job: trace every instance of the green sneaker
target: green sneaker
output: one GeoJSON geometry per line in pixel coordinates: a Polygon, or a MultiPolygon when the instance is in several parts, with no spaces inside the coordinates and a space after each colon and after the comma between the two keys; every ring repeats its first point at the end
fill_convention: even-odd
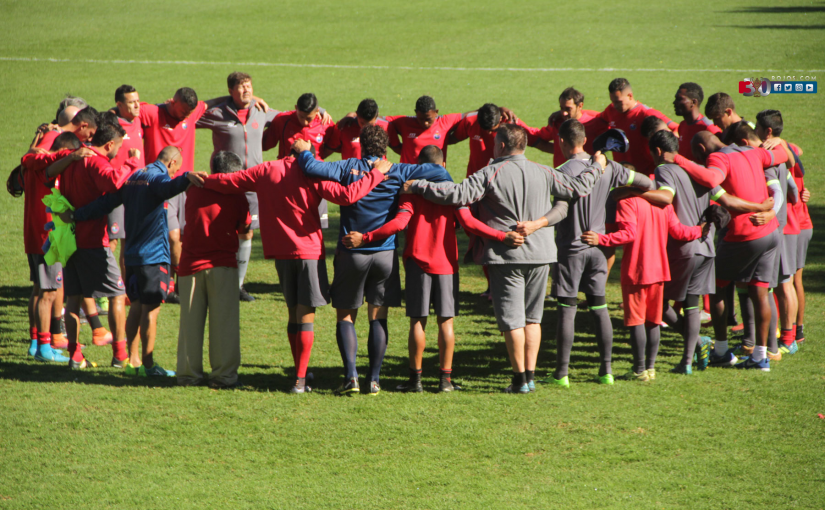
{"type": "Polygon", "coordinates": [[[631,370],[629,372],[622,376],[622,379],[625,380],[646,382],[650,380],[647,370],[641,372],[637,374],[631,370]]]}
{"type": "Polygon", "coordinates": [[[167,370],[162,368],[156,362],[150,368],[146,369],[145,365],[141,365],[138,371],[138,375],[142,377],[173,377],[176,375],[174,371],[167,370]]]}
{"type": "Polygon", "coordinates": [[[670,370],[670,372],[675,374],[692,375],[692,366],[680,363],[670,370]]]}
{"type": "Polygon", "coordinates": [[[142,366],[135,367],[127,360],[123,368],[124,368],[124,372],[126,375],[133,376],[137,376],[139,375],[139,371],[142,366]]]}
{"type": "Polygon", "coordinates": [[[655,380],[656,376],[655,371],[655,369],[647,369],[646,372],[647,372],[648,380],[655,380]]]}
{"type": "Polygon", "coordinates": [[[614,378],[612,374],[605,374],[607,375],[597,377],[597,380],[599,384],[612,385],[614,384],[614,378]]]}
{"type": "Polygon", "coordinates": [[[554,385],[557,385],[564,388],[570,388],[570,385],[568,376],[564,376],[563,378],[559,379],[555,379],[552,375],[549,382],[554,385]]]}
{"type": "Polygon", "coordinates": [[[334,391],[338,395],[346,395],[357,394],[360,392],[360,388],[359,383],[357,377],[355,378],[348,379],[334,391]]]}
{"type": "Polygon", "coordinates": [[[785,355],[791,355],[795,354],[798,350],[798,343],[795,339],[791,345],[787,345],[782,342],[779,342],[779,352],[785,355]]]}

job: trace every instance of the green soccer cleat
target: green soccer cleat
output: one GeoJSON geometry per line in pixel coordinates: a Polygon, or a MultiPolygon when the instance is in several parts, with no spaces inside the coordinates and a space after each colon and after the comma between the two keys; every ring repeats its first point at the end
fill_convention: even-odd
{"type": "Polygon", "coordinates": [[[692,366],[680,363],[670,370],[670,372],[675,374],[692,375],[692,366]]]}
{"type": "Polygon", "coordinates": [[[641,372],[637,374],[631,370],[627,373],[622,376],[623,380],[635,381],[648,382],[650,379],[647,370],[641,372]]]}
{"type": "Polygon", "coordinates": [[[552,375],[549,382],[554,385],[569,389],[570,385],[568,376],[565,376],[560,379],[555,379],[552,375]]]}
{"type": "Polygon", "coordinates": [[[597,380],[599,384],[609,385],[613,385],[614,383],[614,378],[612,374],[606,374],[598,377],[597,380]]]}
{"type": "Polygon", "coordinates": [[[701,371],[706,369],[709,364],[710,357],[710,353],[713,343],[712,338],[705,336],[699,336],[699,348],[696,354],[697,369],[701,371]]]}
{"type": "Polygon", "coordinates": [[[342,385],[338,387],[334,392],[338,395],[348,395],[357,394],[360,392],[360,388],[357,377],[355,377],[345,381],[342,385]]]}
{"type": "Polygon", "coordinates": [[[787,345],[779,341],[779,352],[785,355],[792,355],[796,353],[799,349],[798,343],[795,339],[791,345],[787,345]]]}
{"type": "Polygon", "coordinates": [[[655,369],[651,368],[646,370],[648,376],[648,380],[655,380],[656,376],[655,369]]]}

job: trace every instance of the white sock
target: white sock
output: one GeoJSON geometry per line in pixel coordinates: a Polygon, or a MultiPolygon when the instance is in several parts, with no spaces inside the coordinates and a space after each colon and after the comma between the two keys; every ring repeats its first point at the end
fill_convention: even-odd
{"type": "Polygon", "coordinates": [[[722,355],[726,352],[728,351],[728,342],[727,340],[723,341],[718,340],[715,342],[715,346],[714,348],[717,355],[722,355]]]}
{"type": "Polygon", "coordinates": [[[754,347],[754,350],[751,356],[753,362],[758,362],[767,357],[767,346],[758,346],[758,345],[754,347]]]}
{"type": "Polygon", "coordinates": [[[251,254],[252,244],[252,240],[241,240],[240,242],[238,251],[236,256],[238,268],[239,284],[239,288],[243,285],[251,254]]]}

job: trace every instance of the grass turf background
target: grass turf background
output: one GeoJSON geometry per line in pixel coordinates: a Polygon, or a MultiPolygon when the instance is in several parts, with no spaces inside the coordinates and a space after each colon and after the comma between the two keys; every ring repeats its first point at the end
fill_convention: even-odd
{"type": "MultiPolygon", "coordinates": [[[[241,305],[244,391],[224,392],[128,378],[110,367],[82,373],[35,363],[26,357],[28,274],[22,250],[22,201],[2,194],[0,206],[0,508],[190,507],[491,508],[569,507],[573,508],[738,507],[823,508],[822,448],[825,424],[816,414],[825,411],[822,335],[825,278],[823,237],[815,233],[806,267],[808,345],[795,357],[774,364],[771,374],[716,370],[681,378],[666,372],[679,358],[681,340],[665,329],[658,364],[659,378],[650,385],[596,385],[597,351],[587,313],[578,317],[569,392],[543,387],[528,397],[501,395],[510,366],[489,305],[476,298],[484,281],[477,266],[462,266],[461,316],[456,322],[455,374],[466,390],[453,395],[405,395],[386,391],[377,397],[335,398],[330,394],[341,374],[331,307],[319,309],[312,361],[318,392],[300,397],[287,396],[292,362],[285,336],[286,313],[273,264],[264,260],[257,234],[246,285],[259,301],[241,305]]],[[[0,53],[0,167],[6,175],[26,149],[34,126],[52,119],[57,102],[70,91],[101,109],[113,105],[113,90],[123,82],[136,86],[145,102],[162,102],[181,86],[192,86],[203,99],[225,94],[225,76],[237,69],[252,73],[255,92],[277,110],[291,109],[298,95],[311,90],[336,118],[353,109],[364,96],[376,98],[384,114],[411,113],[417,96],[431,94],[443,113],[473,110],[485,102],[507,105],[530,125],[543,125],[563,87],[574,85],[586,94],[586,107],[599,110],[607,104],[607,82],[618,75],[629,78],[639,100],[673,117],[671,99],[680,82],[697,81],[708,95],[721,89],[734,95],[739,113],[750,119],[763,108],[782,109],[786,122],[785,137],[803,146],[815,226],[824,225],[822,95],[773,95],[758,100],[737,95],[737,82],[746,76],[817,76],[825,72],[823,2],[760,2],[745,6],[719,2],[605,4],[589,0],[570,5],[553,2],[247,2],[241,5],[204,1],[114,3],[2,2],[0,53]],[[379,66],[367,69],[269,66],[254,63],[379,66]],[[557,68],[565,71],[444,70],[435,68],[557,68]],[[86,60],[189,61],[181,64],[93,63],[86,60]],[[1,60],[10,58],[69,59],[65,62],[1,60]]],[[[381,381],[387,390],[406,377],[406,320],[402,307],[390,313],[390,343],[381,381]]],[[[178,307],[164,305],[158,331],[157,362],[174,369],[178,307]]],[[[629,369],[630,355],[620,317],[617,269],[607,291],[615,327],[614,374],[629,369]]],[[[538,370],[542,373],[554,363],[555,309],[548,303],[538,370]]],[[[425,385],[432,390],[438,371],[432,323],[425,361],[425,385]]],[[[457,180],[465,174],[467,146],[450,147],[448,168],[457,180]]],[[[201,131],[197,137],[196,168],[207,168],[211,134],[201,131]]],[[[359,319],[359,367],[366,367],[366,320],[359,319]]],[[[106,367],[111,350],[89,346],[86,356],[106,367]]],[[[332,228],[326,234],[329,264],[336,234],[332,228]]],[[[529,151],[530,158],[549,164],[552,156],[529,151]]],[[[91,344],[87,326],[81,336],[91,344]]]]}

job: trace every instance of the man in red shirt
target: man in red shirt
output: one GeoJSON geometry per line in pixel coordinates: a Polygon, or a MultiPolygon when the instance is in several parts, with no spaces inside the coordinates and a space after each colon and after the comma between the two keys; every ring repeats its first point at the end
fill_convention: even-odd
{"type": "Polygon", "coordinates": [[[379,111],[377,103],[372,99],[368,98],[361,101],[355,113],[355,117],[349,115],[340,120],[338,124],[334,127],[334,135],[329,139],[338,142],[338,147],[332,147],[332,150],[341,153],[341,159],[361,159],[361,155],[360,134],[363,127],[369,125],[378,125],[386,131],[388,128],[388,122],[379,116],[379,111]]]}
{"type": "Polygon", "coordinates": [[[580,238],[584,243],[594,246],[612,246],[625,245],[621,271],[622,294],[624,306],[624,324],[630,328],[631,344],[633,355],[633,369],[624,379],[644,381],[655,379],[655,361],[659,346],[662,317],[664,282],[671,280],[666,248],[669,235],[677,241],[691,241],[700,237],[706,225],[686,226],[681,224],[672,207],[658,208],[641,198],[633,197],[618,201],[616,219],[618,230],[610,234],[601,234],[591,231],[584,232],[580,238]]]}
{"type": "MultiPolygon", "coordinates": [[[[78,315],[82,298],[108,297],[110,306],[108,321],[114,336],[112,366],[120,366],[129,358],[126,351],[125,330],[124,286],[119,269],[111,252],[108,248],[108,238],[105,218],[84,222],[76,225],[77,250],[68,261],[64,269],[67,317],[66,326],[69,339],[70,369],[82,369],[97,365],[87,361],[78,347],[79,320],[78,315]]],[[[110,160],[116,156],[125,133],[120,126],[106,123],[99,126],[90,145],[96,155],[71,163],[60,176],[60,191],[75,208],[89,204],[104,194],[116,191],[128,177],[130,172],[111,167],[110,160]]]]}
{"type": "Polygon", "coordinates": [[[583,109],[584,95],[573,87],[568,87],[562,91],[559,97],[559,111],[552,115],[548,121],[548,125],[541,129],[538,136],[544,142],[552,142],[551,146],[546,149],[542,145],[536,144],[538,149],[554,153],[553,166],[558,167],[567,161],[559,148],[560,144],[558,130],[562,123],[569,119],[575,119],[584,125],[587,140],[583,150],[589,154],[594,154],[592,143],[598,135],[606,130],[606,124],[599,116],[599,112],[583,109]]]}
{"type": "MultiPolygon", "coordinates": [[[[711,298],[711,309],[716,337],[715,349],[710,358],[710,364],[714,366],[730,366],[736,363],[736,357],[728,348],[724,289],[734,280],[738,287],[746,287],[754,304],[756,328],[756,346],[750,357],[742,364],[742,368],[752,368],[766,371],[770,370],[767,354],[767,342],[771,312],[768,300],[768,288],[779,244],[778,223],[775,218],[763,225],[756,225],[751,222],[750,215],[732,212],[726,235],[718,244],[716,255],[717,292],[711,298]]],[[[692,144],[695,160],[706,162],[707,168],[678,155],[671,159],[688,173],[698,184],[711,188],[721,185],[723,191],[753,203],[762,203],[768,198],[764,169],[788,161],[788,154],[785,142],[771,151],[760,148],[740,147],[736,145],[724,146],[718,138],[708,131],[702,131],[693,137],[692,144]]]]}
{"type": "Polygon", "coordinates": [[[610,128],[617,128],[623,130],[629,142],[629,150],[625,153],[613,153],[614,160],[620,163],[629,163],[638,172],[648,175],[652,175],[655,169],[646,141],[641,133],[641,124],[648,115],[654,115],[662,119],[670,130],[676,132],[679,126],[659,111],[642,104],[635,99],[630,83],[624,78],[615,78],[609,85],[608,89],[612,104],[596,116],[605,123],[602,132],[610,128]]]}
{"type": "MultiPolygon", "coordinates": [[[[452,383],[452,363],[455,341],[453,318],[458,315],[458,292],[459,288],[458,251],[455,230],[456,219],[467,232],[516,247],[524,243],[523,237],[514,231],[506,232],[493,229],[474,218],[467,207],[458,208],[432,203],[418,195],[402,195],[396,216],[380,228],[364,234],[354,231],[344,236],[343,243],[349,249],[357,248],[365,244],[384,239],[407,228],[406,245],[403,257],[406,273],[406,303],[410,326],[408,339],[410,376],[407,382],[396,388],[403,392],[422,392],[421,373],[426,340],[425,329],[431,303],[437,316],[440,371],[439,392],[447,392],[461,388],[452,383]]],[[[422,149],[417,164],[444,164],[442,151],[432,144],[422,149]]]]}
{"type": "Polygon", "coordinates": [[[679,143],[679,155],[692,160],[693,156],[691,145],[691,141],[696,133],[706,130],[718,135],[723,131],[701,113],[699,109],[704,98],[702,87],[692,82],[687,82],[680,85],[673,102],[675,114],[685,119],[678,125],[679,143]]]}
{"type": "MultiPolygon", "coordinates": [[[[322,160],[334,151],[331,147],[340,146],[335,133],[335,125],[327,114],[320,109],[317,98],[314,93],[306,93],[301,95],[296,103],[294,111],[283,112],[273,119],[263,136],[263,150],[267,151],[278,146],[278,159],[283,159],[289,155],[295,141],[301,139],[309,141],[312,145],[317,159],[322,160]]],[[[325,200],[320,200],[319,211],[322,228],[328,228],[328,207],[325,200]]]]}
{"type": "MultiPolygon", "coordinates": [[[[324,198],[340,205],[350,205],[369,193],[374,187],[381,183],[392,165],[385,160],[377,164],[367,177],[346,187],[336,182],[310,179],[298,168],[292,168],[296,161],[292,156],[275,161],[266,162],[248,169],[228,174],[216,174],[206,177],[202,172],[196,175],[203,179],[204,188],[225,193],[238,194],[253,191],[267,197],[260,205],[261,234],[265,259],[274,259],[289,313],[287,332],[296,369],[296,381],[291,393],[304,393],[311,390],[306,384],[307,368],[314,339],[315,308],[328,303],[328,287],[323,239],[318,204],[324,198]]],[[[311,150],[311,141],[300,139],[295,142],[296,151],[311,150]]]]}
{"type": "Polygon", "coordinates": [[[415,116],[401,116],[387,117],[389,124],[389,147],[400,156],[400,163],[416,164],[420,150],[429,145],[434,145],[443,151],[446,162],[446,147],[448,140],[448,134],[458,123],[462,119],[463,115],[459,113],[440,115],[433,98],[429,96],[422,96],[416,101],[415,116]]]}

